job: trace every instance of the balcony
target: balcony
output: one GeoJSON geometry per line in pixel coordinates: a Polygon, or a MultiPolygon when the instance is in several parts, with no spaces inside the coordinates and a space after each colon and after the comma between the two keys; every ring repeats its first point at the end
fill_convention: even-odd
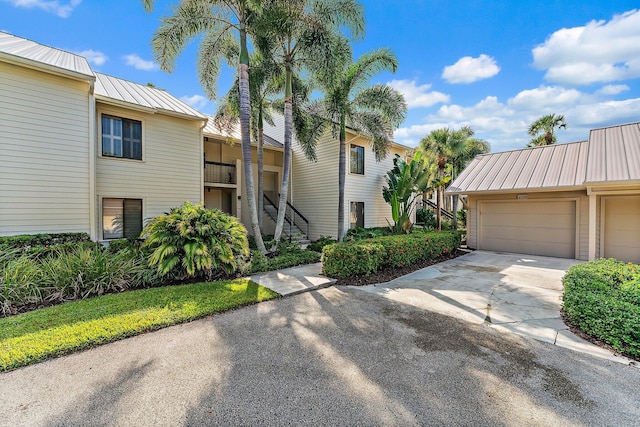
{"type": "Polygon", "coordinates": [[[230,184],[235,185],[236,183],[236,164],[208,161],[204,161],[204,183],[230,184]]]}

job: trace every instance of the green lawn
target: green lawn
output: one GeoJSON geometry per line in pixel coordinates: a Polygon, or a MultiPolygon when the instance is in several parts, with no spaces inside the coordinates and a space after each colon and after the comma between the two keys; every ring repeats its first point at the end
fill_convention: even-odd
{"type": "Polygon", "coordinates": [[[121,339],[175,324],[192,320],[245,305],[275,298],[278,294],[247,279],[237,279],[229,281],[213,282],[137,290],[67,303],[0,319],[0,372],[121,339]]]}

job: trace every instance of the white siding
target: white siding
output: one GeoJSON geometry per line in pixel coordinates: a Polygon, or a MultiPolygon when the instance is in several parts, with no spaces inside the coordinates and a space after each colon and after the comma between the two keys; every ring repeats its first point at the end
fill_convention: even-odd
{"type": "MultiPolygon", "coordinates": [[[[110,106],[97,105],[97,147],[98,158],[96,162],[97,222],[101,225],[101,198],[138,198],[143,200],[143,220],[163,213],[173,207],[179,206],[185,201],[196,203],[200,202],[202,182],[202,154],[200,122],[184,120],[163,115],[142,113],[110,106]],[[143,130],[143,161],[101,157],[101,117],[103,113],[109,115],[141,121],[143,130]]],[[[102,239],[102,229],[98,236],[102,239]]]]}
{"type": "Polygon", "coordinates": [[[346,222],[345,227],[349,229],[350,202],[364,202],[365,220],[365,227],[373,227],[388,226],[388,221],[393,224],[390,205],[385,202],[381,192],[386,183],[384,177],[393,167],[393,161],[395,154],[399,154],[404,160],[406,152],[394,148],[390,150],[386,158],[379,162],[375,161],[375,156],[368,141],[359,138],[351,143],[364,147],[365,158],[364,175],[349,173],[350,167],[349,155],[350,149],[348,142],[347,147],[347,173],[345,185],[345,214],[346,222]]]}
{"type": "Polygon", "coordinates": [[[0,235],[51,232],[90,232],[89,195],[89,98],[88,83],[67,79],[12,65],[0,63],[0,191],[0,235]]]}
{"type": "MultiPolygon", "coordinates": [[[[328,236],[337,237],[338,223],[338,174],[339,142],[328,132],[318,141],[316,151],[318,162],[312,162],[308,161],[297,142],[293,144],[291,187],[292,203],[310,222],[310,239],[315,240],[322,236],[328,236]]],[[[344,218],[348,219],[348,215],[344,218]]]]}

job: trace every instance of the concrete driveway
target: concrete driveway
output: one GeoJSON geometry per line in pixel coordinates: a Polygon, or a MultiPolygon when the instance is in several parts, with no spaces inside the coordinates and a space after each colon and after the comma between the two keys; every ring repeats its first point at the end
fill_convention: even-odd
{"type": "Polygon", "coordinates": [[[615,356],[609,351],[588,342],[571,333],[560,317],[563,287],[562,278],[568,269],[581,261],[567,259],[486,251],[480,250],[415,272],[387,283],[363,287],[359,289],[382,296],[389,299],[494,328],[498,330],[512,332],[563,347],[626,363],[628,359],[615,356]]]}
{"type": "MultiPolygon", "coordinates": [[[[425,309],[409,295],[413,292],[449,298],[456,292],[472,292],[473,288],[421,290],[416,282],[413,287],[376,286],[366,290],[350,287],[333,287],[257,304],[197,321],[156,331],[0,375],[0,426],[89,426],[312,425],[499,425],[506,426],[537,425],[637,425],[640,418],[640,369],[485,326],[481,296],[473,306],[448,298],[449,309],[469,317],[473,323],[425,309]]],[[[492,321],[503,317],[500,300],[507,306],[507,292],[491,308],[492,321]]],[[[479,266],[467,281],[490,281],[479,266]]],[[[481,253],[451,262],[469,262],[481,253]]]]}

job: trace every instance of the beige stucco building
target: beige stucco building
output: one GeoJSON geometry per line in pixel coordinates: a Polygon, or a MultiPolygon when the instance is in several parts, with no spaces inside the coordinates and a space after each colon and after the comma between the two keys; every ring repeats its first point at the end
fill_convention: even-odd
{"type": "Polygon", "coordinates": [[[468,195],[467,244],[472,248],[590,260],[602,257],[640,263],[640,123],[624,125],[592,130],[587,141],[477,156],[449,187],[446,193],[468,195]]]}

